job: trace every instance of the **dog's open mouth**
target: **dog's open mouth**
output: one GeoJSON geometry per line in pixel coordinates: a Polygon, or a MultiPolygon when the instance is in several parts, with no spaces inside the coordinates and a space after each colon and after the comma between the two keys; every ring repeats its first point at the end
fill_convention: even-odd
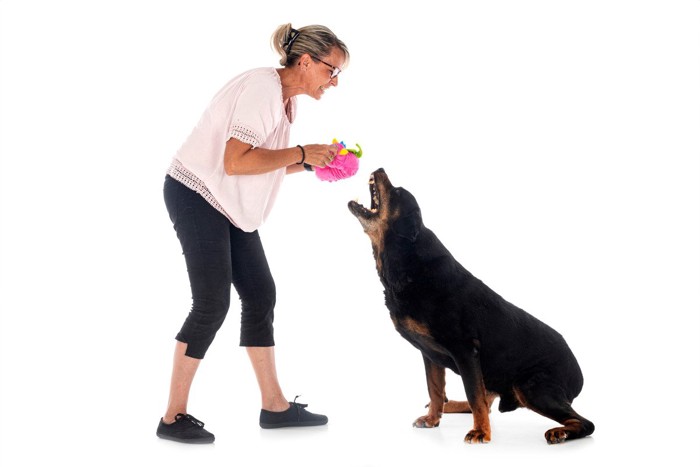
{"type": "Polygon", "coordinates": [[[369,218],[378,215],[380,204],[380,198],[379,191],[377,188],[377,184],[375,180],[375,173],[370,174],[369,185],[371,200],[370,208],[368,209],[357,201],[351,201],[348,203],[348,207],[354,215],[358,217],[369,218]]]}

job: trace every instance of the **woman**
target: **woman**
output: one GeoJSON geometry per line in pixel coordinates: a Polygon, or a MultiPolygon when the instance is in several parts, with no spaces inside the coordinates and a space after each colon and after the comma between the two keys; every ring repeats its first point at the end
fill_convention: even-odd
{"type": "Polygon", "coordinates": [[[287,24],[277,28],[272,37],[272,45],[280,55],[282,68],[260,68],[247,71],[234,78],[216,94],[193,131],[174,157],[164,184],[164,196],[167,209],[183,249],[193,298],[192,308],[177,336],[168,405],[156,431],[160,438],[189,443],[212,443],[215,436],[203,428],[204,424],[189,414],[187,408],[189,390],[199,364],[223,322],[229,308],[231,283],[235,287],[242,304],[240,345],[246,348],[260,388],[262,403],[259,426],[266,428],[327,424],[327,417],[308,412],[305,405],[287,401],[278,382],[275,364],[273,326],[275,286],[257,230],[269,214],[285,174],[325,167],[336,156],[336,145],[318,144],[289,147],[289,130],[296,113],[296,96],[304,94],[319,100],[327,89],[338,84],[338,75],[350,57],[347,48],[327,27],[314,25],[296,29],[287,24]]]}

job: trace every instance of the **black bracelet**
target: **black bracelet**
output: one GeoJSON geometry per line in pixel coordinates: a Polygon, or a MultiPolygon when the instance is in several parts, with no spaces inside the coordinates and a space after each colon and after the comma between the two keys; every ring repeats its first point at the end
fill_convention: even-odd
{"type": "Polygon", "coordinates": [[[304,163],[303,165],[305,170],[308,171],[313,171],[313,169],[311,165],[307,163],[304,163]]]}
{"type": "Polygon", "coordinates": [[[302,156],[302,157],[300,161],[296,163],[298,165],[303,164],[305,160],[305,152],[304,148],[300,145],[297,145],[297,147],[301,150],[302,156]]]}

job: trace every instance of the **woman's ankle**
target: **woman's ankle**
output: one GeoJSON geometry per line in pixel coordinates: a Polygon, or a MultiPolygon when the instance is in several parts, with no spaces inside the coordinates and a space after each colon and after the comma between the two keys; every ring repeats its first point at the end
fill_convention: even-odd
{"type": "Polygon", "coordinates": [[[289,402],[284,399],[277,399],[268,403],[263,403],[262,409],[272,412],[283,412],[289,409],[290,405],[289,402]]]}

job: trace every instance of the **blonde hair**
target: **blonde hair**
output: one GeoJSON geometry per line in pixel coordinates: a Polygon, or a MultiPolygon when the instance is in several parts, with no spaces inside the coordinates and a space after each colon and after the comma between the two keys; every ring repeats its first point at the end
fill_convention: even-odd
{"type": "Polygon", "coordinates": [[[319,25],[311,25],[296,29],[292,28],[291,22],[280,26],[275,30],[271,38],[271,45],[276,52],[281,56],[280,65],[287,67],[294,65],[303,54],[309,54],[314,60],[329,55],[335,46],[343,52],[345,59],[345,66],[349,61],[349,52],[346,46],[329,28],[319,25]]]}

